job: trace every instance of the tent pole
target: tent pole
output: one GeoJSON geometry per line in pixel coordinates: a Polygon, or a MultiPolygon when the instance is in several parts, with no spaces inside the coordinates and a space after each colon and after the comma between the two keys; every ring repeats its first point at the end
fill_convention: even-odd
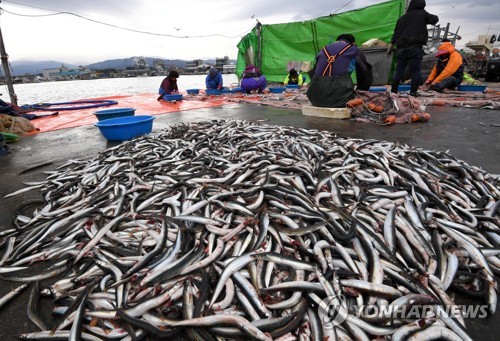
{"type": "Polygon", "coordinates": [[[262,25],[257,19],[257,24],[258,42],[257,61],[257,65],[260,69],[262,60],[262,25]]]}
{"type": "Polygon", "coordinates": [[[2,66],[5,73],[7,86],[9,93],[10,99],[13,104],[17,105],[17,97],[14,91],[14,89],[10,72],[8,61],[8,56],[5,49],[2,33],[0,27],[0,57],[2,62],[2,66]]]}

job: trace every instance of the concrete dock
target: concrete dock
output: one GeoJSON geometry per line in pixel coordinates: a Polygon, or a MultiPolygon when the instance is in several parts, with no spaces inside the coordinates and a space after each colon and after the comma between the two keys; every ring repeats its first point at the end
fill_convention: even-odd
{"type": "MultiPolygon", "coordinates": [[[[252,104],[231,104],[220,107],[171,113],[155,117],[153,132],[158,131],[168,126],[185,122],[215,120],[256,120],[268,124],[299,127],[337,132],[338,136],[392,141],[433,150],[446,151],[471,165],[478,166],[490,173],[500,174],[500,112],[496,110],[448,107],[429,107],[425,110],[431,114],[430,122],[423,123],[399,124],[388,126],[379,126],[373,123],[361,123],[348,120],[342,120],[305,116],[299,111],[252,104]]],[[[11,144],[12,152],[10,156],[0,157],[0,173],[2,177],[0,183],[0,230],[12,228],[10,221],[19,205],[27,201],[38,197],[36,192],[29,192],[11,198],[3,199],[4,195],[23,188],[23,182],[41,180],[46,178],[44,171],[53,170],[70,159],[86,159],[96,157],[99,152],[117,144],[108,142],[102,136],[96,126],[82,127],[48,132],[21,138],[18,142],[11,144]]],[[[21,332],[37,331],[36,327],[27,319],[26,310],[30,290],[26,290],[23,294],[5,306],[0,311],[0,340],[15,340],[15,336],[21,332]]],[[[481,319],[466,320],[469,333],[474,339],[489,340],[499,340],[494,331],[500,322],[500,312],[494,316],[481,319]]],[[[0,281],[0,297],[22,283],[0,281]]],[[[40,310],[46,321],[51,321],[51,317],[43,307],[50,307],[50,301],[43,301],[40,310]]],[[[456,301],[460,304],[467,302],[482,303],[459,297],[456,301]]]]}

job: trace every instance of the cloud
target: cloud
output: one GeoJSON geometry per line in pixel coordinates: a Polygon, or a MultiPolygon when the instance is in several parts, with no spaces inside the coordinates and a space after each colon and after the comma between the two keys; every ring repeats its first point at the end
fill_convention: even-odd
{"type": "MultiPolygon", "coordinates": [[[[109,59],[137,56],[150,56],[171,59],[212,59],[225,56],[236,59],[237,53],[236,46],[243,35],[249,32],[258,20],[265,25],[305,20],[362,7],[383,1],[358,0],[348,1],[315,0],[313,7],[309,1],[269,0],[255,0],[247,2],[236,2],[232,0],[207,1],[203,0],[186,0],[180,1],[150,0],[146,1],[118,0],[85,1],[77,0],[23,0],[13,1],[3,0],[0,6],[4,11],[1,18],[2,31],[7,51],[11,59],[59,60],[74,64],[83,64],[109,59]],[[57,12],[72,13],[53,15],[57,12]]],[[[498,16],[500,12],[500,2],[492,0],[467,1],[463,0],[428,0],[426,10],[440,17],[440,25],[452,24],[450,30],[454,33],[460,26],[459,35],[464,37],[460,44],[473,40],[480,34],[500,32],[498,16]]]]}

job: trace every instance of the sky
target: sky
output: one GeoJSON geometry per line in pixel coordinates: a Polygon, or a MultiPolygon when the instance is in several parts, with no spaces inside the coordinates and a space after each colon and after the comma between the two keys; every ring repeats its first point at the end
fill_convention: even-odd
{"type": "MultiPolygon", "coordinates": [[[[0,27],[6,51],[10,61],[42,61],[53,60],[75,65],[84,65],[111,59],[119,59],[138,56],[188,60],[199,59],[205,60],[226,57],[237,59],[237,45],[241,38],[255,26],[257,20],[265,25],[307,20],[334,13],[338,13],[382,2],[382,0],[255,0],[247,1],[225,0],[64,0],[19,0],[13,1],[1,0],[0,5],[0,27]]],[[[451,24],[450,30],[459,34],[463,39],[456,44],[460,48],[465,47],[465,43],[475,40],[479,34],[500,34],[500,0],[427,0],[426,11],[439,16],[439,24],[444,27],[447,23],[451,24]]]]}

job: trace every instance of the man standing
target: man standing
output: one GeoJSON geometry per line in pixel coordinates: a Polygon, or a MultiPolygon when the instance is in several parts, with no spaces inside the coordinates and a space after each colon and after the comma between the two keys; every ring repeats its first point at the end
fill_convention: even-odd
{"type": "Polygon", "coordinates": [[[400,82],[408,65],[411,79],[410,95],[417,96],[417,91],[421,81],[421,66],[423,55],[422,47],[427,44],[428,36],[427,25],[435,25],[439,20],[438,16],[430,14],[424,9],[426,5],[425,0],[411,0],[406,13],[398,19],[387,53],[389,57],[392,53],[395,44],[397,51],[397,63],[396,70],[393,76],[391,91],[397,93],[400,82]]]}
{"type": "Polygon", "coordinates": [[[439,47],[436,57],[439,58],[436,64],[433,68],[428,78],[424,84],[425,89],[429,88],[436,91],[441,92],[445,89],[454,89],[460,85],[463,79],[464,71],[463,59],[460,52],[456,51],[453,45],[448,41],[444,41],[439,47]]]}
{"type": "Polygon", "coordinates": [[[354,91],[354,87],[351,77],[352,72],[356,71],[357,85],[357,89],[362,90],[368,90],[373,82],[372,66],[368,62],[362,50],[355,45],[355,39],[353,35],[349,34],[340,34],[334,43],[327,45],[317,54],[314,75],[306,92],[307,97],[313,106],[334,108],[345,107],[346,103],[352,98],[354,91]]]}

